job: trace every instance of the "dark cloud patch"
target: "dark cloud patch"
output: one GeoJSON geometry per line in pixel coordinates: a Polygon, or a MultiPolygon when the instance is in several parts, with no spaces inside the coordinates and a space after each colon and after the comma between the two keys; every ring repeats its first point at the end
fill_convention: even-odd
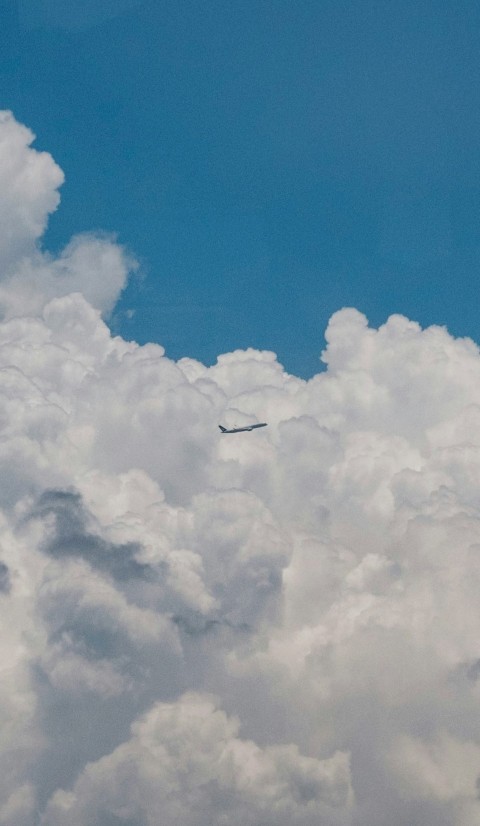
{"type": "Polygon", "coordinates": [[[0,593],[9,593],[11,585],[10,577],[10,573],[8,568],[6,564],[0,561],[0,593]]]}
{"type": "Polygon", "coordinates": [[[136,558],[141,546],[134,543],[119,544],[109,543],[94,532],[92,518],[86,509],[78,492],[63,490],[48,490],[41,495],[30,515],[32,518],[53,519],[52,533],[41,549],[54,558],[77,557],[84,559],[93,567],[109,574],[117,581],[141,580],[152,581],[156,576],[151,566],[138,562],[136,558]]]}
{"type": "Polygon", "coordinates": [[[480,677],[480,659],[478,659],[473,662],[467,664],[465,668],[466,670],[466,674],[469,680],[473,682],[477,682],[480,677]]]}
{"type": "Polygon", "coordinates": [[[100,757],[114,748],[128,736],[129,722],[132,716],[143,709],[130,694],[115,698],[109,702],[102,700],[92,701],[92,695],[70,697],[67,693],[54,687],[42,668],[37,664],[32,667],[32,677],[41,714],[43,729],[48,735],[49,747],[45,754],[45,759],[36,763],[32,770],[32,778],[39,791],[39,803],[43,807],[60,783],[65,787],[71,785],[85,763],[100,757]]]}

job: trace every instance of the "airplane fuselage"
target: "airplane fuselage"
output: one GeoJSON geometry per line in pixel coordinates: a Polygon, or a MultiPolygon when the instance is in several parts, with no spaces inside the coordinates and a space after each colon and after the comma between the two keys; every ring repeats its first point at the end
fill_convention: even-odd
{"type": "Polygon", "coordinates": [[[255,429],[260,428],[267,426],[267,423],[260,423],[242,427],[229,429],[222,427],[224,426],[219,425],[222,434],[229,434],[243,432],[251,431],[255,429]]]}

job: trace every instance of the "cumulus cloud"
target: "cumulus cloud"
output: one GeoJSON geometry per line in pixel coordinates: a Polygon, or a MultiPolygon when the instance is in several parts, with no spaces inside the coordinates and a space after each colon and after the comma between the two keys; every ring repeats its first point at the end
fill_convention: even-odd
{"type": "Polygon", "coordinates": [[[17,165],[4,179],[8,209],[1,240],[3,319],[0,324],[0,663],[0,825],[5,826],[85,826],[110,824],[182,826],[377,826],[410,824],[472,826],[480,821],[480,695],[480,353],[475,343],[394,315],[377,330],[356,309],[342,309],[329,321],[323,358],[327,369],[307,382],[286,374],[273,353],[249,350],[220,355],[212,368],[188,358],[173,363],[157,343],[141,346],[112,335],[101,316],[111,310],[133,265],[120,245],[98,235],[76,237],[56,259],[41,248],[41,234],[63,177],[51,158],[31,148],[32,135],[7,113],[0,118],[0,143],[10,145],[17,165]],[[269,421],[262,431],[221,437],[216,424],[242,424],[269,421]],[[26,218],[15,236],[8,216],[15,211],[26,218]]]}
{"type": "Polygon", "coordinates": [[[39,314],[48,299],[77,292],[82,293],[91,305],[108,315],[125,285],[129,274],[136,267],[136,263],[115,240],[98,233],[75,236],[56,259],[41,250],[40,242],[50,214],[56,210],[60,200],[58,190],[64,179],[63,173],[49,153],[36,151],[31,145],[36,138],[30,130],[16,121],[9,111],[0,112],[0,184],[2,195],[0,214],[2,229],[0,236],[0,308],[4,318],[21,315],[33,316],[39,314]]]}
{"type": "Polygon", "coordinates": [[[226,716],[207,695],[186,694],[173,703],[158,703],[146,715],[133,725],[131,738],[106,757],[87,766],[71,792],[59,791],[53,797],[44,816],[47,824],[69,824],[101,823],[113,813],[121,820],[141,824],[157,824],[160,811],[163,823],[181,823],[203,826],[211,825],[212,819],[225,824],[277,824],[279,819],[294,823],[335,823],[337,809],[347,807],[351,793],[348,758],[339,752],[326,760],[300,756],[295,745],[272,746],[261,749],[254,742],[238,738],[239,722],[226,716]]]}
{"type": "Polygon", "coordinates": [[[30,130],[16,121],[10,112],[4,111],[0,113],[0,185],[2,193],[0,216],[2,227],[0,242],[0,264],[3,270],[8,269],[20,257],[33,251],[35,243],[42,235],[45,229],[48,217],[57,208],[59,201],[58,187],[63,183],[64,174],[48,153],[35,151],[30,148],[35,136],[30,130]]]}

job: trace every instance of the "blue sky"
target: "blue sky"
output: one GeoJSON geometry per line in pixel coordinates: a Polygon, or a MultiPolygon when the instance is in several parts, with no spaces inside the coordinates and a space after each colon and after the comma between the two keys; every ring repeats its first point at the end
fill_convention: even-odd
{"type": "Polygon", "coordinates": [[[61,0],[0,0],[1,103],[37,133],[36,147],[50,151],[66,174],[61,206],[51,220],[45,244],[56,251],[76,232],[98,229],[115,232],[140,260],[143,277],[130,283],[112,321],[115,331],[138,341],[160,341],[172,358],[188,355],[212,364],[218,353],[249,346],[274,350],[288,370],[307,377],[318,370],[326,322],[334,311],[348,304],[359,308],[376,326],[392,313],[403,313],[423,324],[446,324],[452,333],[480,339],[477,292],[480,261],[480,168],[478,157],[480,126],[480,7],[472,2],[292,0],[184,0],[86,0],[68,4],[61,0]]]}

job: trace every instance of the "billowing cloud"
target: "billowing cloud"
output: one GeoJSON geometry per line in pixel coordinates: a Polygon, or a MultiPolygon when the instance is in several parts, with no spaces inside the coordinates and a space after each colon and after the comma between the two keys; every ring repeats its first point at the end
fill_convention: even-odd
{"type": "Polygon", "coordinates": [[[31,148],[32,135],[6,113],[0,119],[0,139],[16,156],[16,172],[4,177],[9,210],[26,217],[15,238],[5,219],[1,288],[4,316],[0,326],[0,663],[0,825],[5,826],[89,826],[97,824],[204,826],[406,826],[473,826],[480,821],[480,745],[480,353],[474,342],[394,316],[376,331],[356,309],[343,309],[332,317],[326,334],[325,369],[308,382],[286,374],[273,353],[249,350],[220,355],[213,368],[187,358],[173,363],[157,343],[141,346],[112,335],[101,316],[111,310],[133,265],[116,241],[96,235],[76,237],[56,259],[41,249],[41,234],[63,176],[50,158],[31,148]],[[216,424],[243,424],[258,420],[269,422],[262,431],[221,437],[216,424]]]}
{"type": "Polygon", "coordinates": [[[163,823],[184,823],[193,826],[210,826],[214,817],[217,822],[247,826],[259,823],[276,824],[280,820],[292,823],[337,823],[336,810],[347,808],[351,792],[348,758],[340,752],[325,760],[302,756],[295,745],[269,746],[261,750],[254,742],[238,738],[239,721],[229,719],[208,696],[187,693],[173,703],[158,703],[146,715],[133,725],[131,738],[109,755],[87,766],[71,792],[59,791],[53,797],[44,816],[47,824],[66,824],[102,823],[113,814],[121,821],[142,824],[157,824],[160,811],[163,823]]]}
{"type": "Polygon", "coordinates": [[[64,178],[63,173],[48,153],[35,151],[30,148],[34,138],[33,133],[26,127],[17,123],[10,112],[4,111],[0,113],[0,186],[2,194],[0,205],[0,217],[2,228],[0,243],[0,262],[3,273],[22,256],[32,252],[35,244],[44,232],[48,216],[57,208],[59,201],[58,187],[63,183],[64,178]]]}
{"type": "Polygon", "coordinates": [[[39,315],[47,299],[77,292],[81,292],[92,305],[106,315],[111,311],[136,263],[115,240],[98,233],[76,235],[56,259],[41,250],[40,243],[49,215],[56,210],[60,200],[58,190],[64,179],[62,171],[47,152],[40,152],[30,147],[35,137],[31,131],[18,123],[10,112],[0,112],[0,187],[2,194],[0,206],[0,218],[2,229],[0,236],[0,310],[3,317],[39,315]]]}

